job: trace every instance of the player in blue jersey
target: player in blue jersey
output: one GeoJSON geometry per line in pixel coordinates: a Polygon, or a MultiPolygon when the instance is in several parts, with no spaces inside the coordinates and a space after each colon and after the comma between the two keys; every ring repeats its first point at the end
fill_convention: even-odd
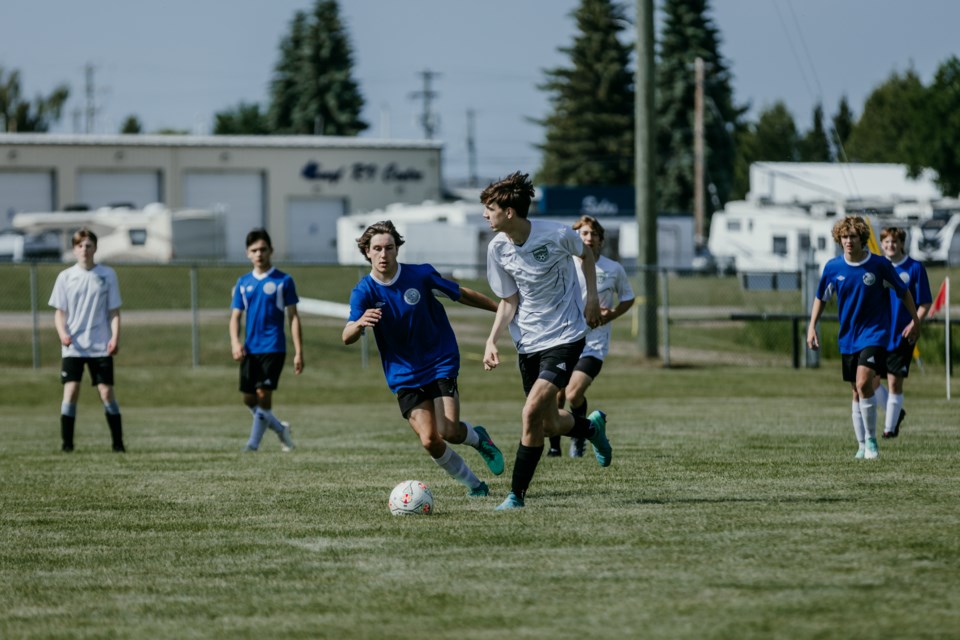
{"type": "Polygon", "coordinates": [[[273,249],[269,234],[265,229],[259,228],[249,232],[246,238],[247,255],[253,266],[253,270],[239,278],[233,290],[229,328],[233,359],[240,362],[240,390],[243,395],[243,401],[253,415],[251,434],[243,451],[257,451],[264,433],[269,428],[278,434],[283,452],[290,452],[294,447],[289,423],[279,420],[272,412],[272,394],[277,389],[286,356],[285,320],[289,320],[294,350],[294,371],[298,376],[304,368],[301,325],[297,309],[298,297],[293,279],[287,274],[273,267],[271,261],[273,249]],[[245,340],[241,336],[241,318],[245,312],[245,340]]]}
{"type": "MultiPolygon", "coordinates": [[[[907,412],[903,408],[903,386],[913,359],[915,345],[904,338],[901,333],[911,319],[909,314],[898,298],[891,293],[891,332],[887,360],[887,375],[888,389],[882,386],[878,377],[876,392],[880,406],[884,406],[886,411],[882,438],[896,438],[907,412]]],[[[926,271],[921,263],[905,254],[906,230],[898,227],[889,227],[882,230],[880,235],[882,251],[893,265],[902,282],[909,288],[916,305],[918,319],[924,320],[932,303],[932,296],[926,271]]]]}
{"type": "Polygon", "coordinates": [[[468,495],[476,497],[489,495],[489,487],[475,475],[463,458],[445,443],[469,445],[477,450],[492,473],[499,476],[504,471],[504,459],[485,428],[461,420],[458,384],[460,357],[456,336],[438,297],[442,296],[469,306],[495,312],[497,306],[487,296],[441,277],[431,265],[398,263],[398,251],[404,240],[391,221],[382,221],[369,226],[357,241],[360,252],[371,265],[371,272],[362,278],[351,293],[349,319],[342,333],[343,342],[348,345],[357,341],[368,327],[373,329],[388,387],[396,394],[401,412],[434,462],[469,490],[468,495]]]}
{"type": "Polygon", "coordinates": [[[526,219],[534,191],[527,174],[515,173],[486,187],[479,198],[484,205],[484,217],[496,235],[487,247],[487,277],[492,290],[500,299],[497,314],[485,347],[484,368],[491,371],[501,363],[496,342],[507,327],[517,349],[522,382],[526,399],[521,415],[522,431],[513,472],[511,492],[497,510],[524,508],[526,494],[544,450],[544,437],[559,435],[590,439],[598,463],[606,468],[612,462],[612,448],[605,434],[606,415],[596,410],[587,417],[578,416],[558,408],[558,395],[567,385],[583,350],[588,329],[599,326],[601,320],[594,255],[571,227],[555,222],[526,219]],[[581,257],[586,295],[582,295],[574,260],[581,257]]]}
{"type": "Polygon", "coordinates": [[[833,227],[833,238],[843,248],[843,254],[828,261],[824,267],[814,301],[807,333],[807,346],[815,351],[820,346],[816,326],[828,300],[836,293],[840,324],[838,340],[842,361],[842,379],[851,384],[853,402],[851,407],[853,424],[859,447],[855,458],[874,459],[879,455],[876,437],[877,404],[874,396],[875,376],[886,374],[887,348],[890,341],[890,289],[900,300],[911,318],[900,334],[911,344],[916,341],[920,324],[912,295],[887,259],[869,252],[865,247],[870,234],[868,225],[860,216],[847,216],[833,227]]]}

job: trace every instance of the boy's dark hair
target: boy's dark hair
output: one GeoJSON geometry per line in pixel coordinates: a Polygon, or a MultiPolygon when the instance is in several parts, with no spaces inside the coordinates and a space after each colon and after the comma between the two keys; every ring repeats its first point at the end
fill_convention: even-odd
{"type": "Polygon", "coordinates": [[[495,204],[502,209],[511,208],[522,218],[527,218],[530,205],[535,195],[534,187],[529,179],[529,175],[517,171],[503,179],[491,183],[481,192],[480,200],[483,205],[495,204]]]}
{"type": "Polygon", "coordinates": [[[269,233],[263,228],[255,228],[249,232],[246,237],[246,242],[245,246],[249,247],[256,242],[260,240],[264,240],[269,248],[272,249],[272,243],[269,233]]]}
{"type": "Polygon", "coordinates": [[[601,242],[603,242],[605,237],[605,230],[598,220],[592,216],[586,215],[582,215],[572,226],[573,230],[578,230],[584,226],[589,226],[598,236],[601,242]]]}
{"type": "Polygon", "coordinates": [[[72,237],[72,246],[76,246],[81,243],[85,239],[89,239],[95,247],[98,245],[98,239],[95,233],[91,230],[87,228],[81,228],[74,233],[72,237]]]}
{"type": "Polygon", "coordinates": [[[361,236],[356,241],[359,249],[361,253],[368,262],[372,262],[367,255],[371,240],[374,235],[383,234],[388,234],[393,237],[398,248],[404,244],[404,240],[390,220],[386,220],[377,222],[367,227],[361,236]]]}

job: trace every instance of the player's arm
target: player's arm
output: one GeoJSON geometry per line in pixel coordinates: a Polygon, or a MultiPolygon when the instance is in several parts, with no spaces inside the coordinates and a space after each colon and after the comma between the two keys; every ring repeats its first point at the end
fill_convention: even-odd
{"type": "Polygon", "coordinates": [[[305,365],[302,348],[302,334],[301,323],[296,304],[286,306],[286,314],[289,321],[292,341],[294,346],[294,372],[299,375],[302,371],[305,365]]]}
{"type": "Polygon", "coordinates": [[[69,346],[72,342],[72,338],[66,326],[67,315],[65,310],[59,308],[55,310],[54,318],[54,322],[60,341],[63,346],[69,346]]]}
{"type": "Polygon", "coordinates": [[[816,325],[820,318],[825,307],[825,302],[818,297],[814,299],[807,334],[807,347],[813,350],[818,350],[820,345],[816,330],[816,325]]]}
{"type": "Polygon", "coordinates": [[[115,355],[118,351],[119,347],[120,331],[121,325],[120,312],[120,308],[110,309],[109,313],[111,332],[111,337],[107,347],[109,356],[115,355]]]}
{"type": "Polygon", "coordinates": [[[619,317],[623,315],[633,306],[635,299],[631,297],[631,299],[619,302],[617,306],[613,309],[605,309],[601,308],[601,324],[607,324],[619,317]]]}
{"type": "Polygon", "coordinates": [[[359,340],[366,327],[374,327],[380,321],[382,314],[381,308],[371,308],[365,310],[363,314],[356,320],[347,323],[342,332],[342,339],[345,345],[349,345],[359,340]]]}
{"type": "Polygon", "coordinates": [[[231,348],[232,356],[235,361],[240,361],[245,354],[243,342],[240,333],[240,320],[242,313],[241,309],[232,308],[229,324],[229,330],[231,342],[231,348]]]}
{"type": "Polygon", "coordinates": [[[913,295],[908,289],[900,300],[911,316],[911,321],[903,330],[901,335],[912,343],[916,341],[918,336],[921,323],[921,318],[919,317],[917,308],[914,302],[913,295]]]}
{"type": "Polygon", "coordinates": [[[581,268],[583,273],[587,291],[584,310],[584,316],[589,327],[593,328],[601,325],[601,314],[597,289],[595,260],[592,249],[584,245],[581,257],[581,268]]]}
{"type": "Polygon", "coordinates": [[[498,312],[498,304],[484,294],[466,287],[460,286],[461,298],[457,301],[465,305],[493,312],[498,312]]]}
{"type": "Polygon", "coordinates": [[[509,324],[512,320],[518,308],[519,296],[519,292],[516,292],[508,297],[500,300],[492,328],[486,343],[483,361],[484,369],[489,371],[495,368],[500,362],[498,350],[496,344],[502,332],[509,324]]]}

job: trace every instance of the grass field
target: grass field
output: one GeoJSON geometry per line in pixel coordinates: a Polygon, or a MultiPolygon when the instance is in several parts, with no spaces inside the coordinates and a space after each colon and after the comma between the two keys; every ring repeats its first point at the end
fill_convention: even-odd
{"type": "Polygon", "coordinates": [[[472,500],[422,452],[385,386],[374,351],[370,368],[360,369],[358,349],[340,346],[337,322],[309,321],[307,368],[300,378],[286,372],[275,402],[275,413],[293,423],[297,450],[283,455],[269,433],[259,454],[240,454],[251,421],[236,392],[236,368],[227,362],[193,369],[130,361],[131,346],[118,357],[118,395],[124,415],[128,454],[111,454],[107,429],[93,391],[85,387],[79,407],[75,453],[59,453],[59,386],[55,368],[9,370],[1,377],[0,514],[0,638],[767,638],[955,638],[960,628],[960,487],[956,383],[947,402],[942,367],[913,372],[907,384],[907,420],[900,439],[882,442],[879,461],[855,461],[849,398],[835,361],[816,369],[680,366],[667,370],[633,356],[636,347],[621,339],[590,394],[591,406],[608,411],[615,461],[603,470],[591,459],[543,459],[522,512],[493,512],[508,491],[522,398],[514,366],[482,373],[478,351],[489,316],[456,321],[464,352],[461,386],[464,418],[486,425],[507,456],[507,473],[492,479],[474,451],[459,449],[492,489],[490,498],[472,500]],[[393,518],[385,505],[391,487],[408,477],[425,480],[436,496],[435,516],[393,518]]]}

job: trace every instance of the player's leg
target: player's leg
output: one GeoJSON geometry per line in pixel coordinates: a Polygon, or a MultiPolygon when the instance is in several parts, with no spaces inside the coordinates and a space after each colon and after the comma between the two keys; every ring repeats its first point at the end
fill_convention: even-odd
{"type": "Polygon", "coordinates": [[[485,428],[460,419],[460,406],[457,379],[445,378],[434,382],[437,388],[438,397],[434,399],[437,428],[444,440],[453,444],[464,444],[476,449],[492,473],[500,476],[504,470],[504,461],[502,453],[495,444],[485,428]]]}
{"type": "MultiPolygon", "coordinates": [[[[874,380],[876,373],[873,369],[864,364],[859,364],[857,368],[856,383],[856,390],[859,397],[859,408],[863,421],[865,433],[865,451],[864,458],[873,459],[879,456],[877,441],[876,425],[877,421],[877,404],[874,395],[874,380]]],[[[866,357],[861,355],[861,363],[866,357]]]]}
{"type": "Polygon", "coordinates": [[[890,397],[888,401],[888,408],[885,427],[883,435],[886,438],[894,438],[898,436],[901,425],[906,415],[906,411],[903,407],[904,403],[904,397],[903,392],[905,377],[895,374],[888,374],[888,382],[890,390],[890,397]]]}
{"type": "MultiPolygon", "coordinates": [[[[549,447],[547,453],[547,457],[559,457],[562,455],[561,448],[561,436],[557,435],[551,435],[549,438],[549,447]]],[[[558,394],[558,399],[557,403],[558,409],[563,409],[566,402],[565,390],[561,389],[558,394]]]]}
{"type": "Polygon", "coordinates": [[[80,384],[82,376],[82,361],[78,370],[76,365],[79,358],[63,358],[61,368],[61,380],[63,384],[63,393],[60,416],[60,426],[63,452],[70,452],[74,450],[74,437],[77,401],[79,396],[80,384]]]}
{"type": "Polygon", "coordinates": [[[117,402],[113,387],[114,379],[113,358],[107,357],[90,359],[88,363],[93,383],[97,388],[105,411],[105,416],[111,436],[113,452],[126,452],[123,440],[122,419],[120,408],[117,402]]]}
{"type": "Polygon", "coordinates": [[[272,393],[277,390],[285,359],[285,353],[280,352],[276,353],[259,354],[260,366],[263,373],[263,379],[257,386],[256,392],[258,400],[259,413],[266,422],[267,427],[276,433],[281,443],[281,450],[285,452],[292,451],[295,447],[292,437],[292,429],[289,423],[279,419],[272,411],[272,393]]]}
{"type": "Polygon", "coordinates": [[[858,448],[855,459],[863,459],[865,452],[865,427],[862,415],[860,411],[860,397],[857,391],[856,378],[858,366],[858,358],[859,354],[841,354],[842,358],[842,379],[850,384],[852,394],[851,411],[851,415],[854,431],[858,444],[858,448]]]}
{"type": "MultiPolygon", "coordinates": [[[[575,369],[567,386],[567,395],[569,400],[570,412],[575,416],[586,418],[588,409],[588,402],[585,395],[602,366],[602,361],[592,357],[581,357],[575,369]]],[[[569,454],[572,457],[582,457],[585,446],[585,438],[572,438],[569,454]]]]}

